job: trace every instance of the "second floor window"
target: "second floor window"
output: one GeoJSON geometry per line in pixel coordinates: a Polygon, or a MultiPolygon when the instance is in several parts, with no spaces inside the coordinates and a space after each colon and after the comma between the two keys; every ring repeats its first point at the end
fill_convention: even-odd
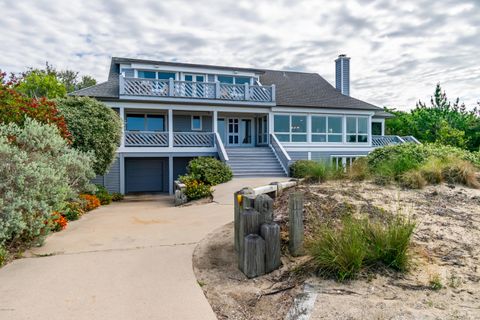
{"type": "Polygon", "coordinates": [[[133,114],[132,114],[128,115],[127,114],[126,131],[165,131],[165,117],[162,115],[133,114]]]}
{"type": "Polygon", "coordinates": [[[138,70],[137,72],[138,78],[149,79],[155,79],[166,80],[171,79],[169,78],[175,79],[175,73],[173,72],[160,72],[152,71],[138,70]]]}

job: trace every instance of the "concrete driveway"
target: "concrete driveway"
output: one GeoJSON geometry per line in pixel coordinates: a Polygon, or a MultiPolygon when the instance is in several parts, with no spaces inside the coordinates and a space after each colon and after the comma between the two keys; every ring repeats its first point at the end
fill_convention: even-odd
{"type": "Polygon", "coordinates": [[[0,270],[0,319],[89,319],[183,319],[217,319],[195,279],[192,269],[192,253],[197,243],[209,233],[233,220],[233,192],[245,186],[255,186],[282,180],[273,178],[242,178],[216,187],[214,203],[177,208],[172,207],[172,198],[167,196],[144,196],[129,198],[122,202],[102,207],[88,214],[78,221],[70,223],[67,230],[51,235],[43,247],[31,250],[31,258],[18,259],[0,270]]]}

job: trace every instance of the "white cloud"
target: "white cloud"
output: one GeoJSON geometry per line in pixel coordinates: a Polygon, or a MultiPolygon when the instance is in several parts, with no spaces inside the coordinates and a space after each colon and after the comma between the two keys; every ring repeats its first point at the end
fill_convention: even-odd
{"type": "Polygon", "coordinates": [[[480,7],[477,0],[404,1],[370,0],[328,1],[261,0],[143,1],[59,1],[22,1],[0,0],[0,39],[2,46],[0,69],[19,72],[30,66],[41,67],[47,61],[59,68],[69,68],[94,76],[99,80],[106,80],[111,55],[176,61],[318,72],[332,83],[334,78],[334,60],[339,53],[347,53],[351,58],[352,95],[375,104],[411,108],[418,99],[428,101],[436,83],[441,82],[451,98],[458,96],[469,105],[474,105],[480,98],[480,68],[477,62],[477,53],[480,46],[480,7]]]}

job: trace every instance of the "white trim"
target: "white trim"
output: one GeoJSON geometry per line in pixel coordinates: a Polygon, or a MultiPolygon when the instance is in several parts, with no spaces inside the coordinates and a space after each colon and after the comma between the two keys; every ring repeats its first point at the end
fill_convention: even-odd
{"type": "Polygon", "coordinates": [[[170,109],[168,109],[168,144],[169,148],[172,148],[174,144],[173,129],[173,111],[170,107],[170,109]]]}
{"type": "Polygon", "coordinates": [[[119,162],[120,170],[120,192],[121,194],[125,194],[125,159],[123,154],[120,154],[119,157],[120,164],[119,162]]]}
{"type": "Polygon", "coordinates": [[[319,148],[315,146],[304,146],[297,148],[291,148],[291,146],[285,145],[283,145],[286,151],[289,152],[310,152],[308,151],[315,152],[366,152],[370,152],[374,150],[376,148],[372,147],[352,148],[341,147],[337,148],[332,148],[332,146],[327,148],[319,148]]]}
{"type": "Polygon", "coordinates": [[[191,130],[194,131],[202,131],[203,129],[203,116],[201,115],[191,115],[191,130]],[[200,128],[194,128],[194,124],[193,126],[194,121],[194,117],[199,117],[200,121],[200,128]]]}
{"type": "Polygon", "coordinates": [[[369,127],[371,127],[371,115],[370,117],[362,116],[355,116],[351,115],[353,116],[345,116],[345,143],[349,145],[371,145],[371,136],[370,132],[369,127]],[[359,133],[358,128],[359,130],[359,121],[358,123],[359,118],[366,118],[367,120],[367,132],[365,133],[359,133]],[[367,142],[350,142],[347,140],[348,136],[356,136],[357,141],[358,140],[358,136],[364,136],[362,135],[367,135],[367,142]],[[355,118],[355,133],[348,133],[348,129],[347,127],[348,123],[347,119],[349,118],[355,118]]]}
{"type": "Polygon", "coordinates": [[[223,112],[230,113],[234,112],[237,113],[260,113],[265,114],[269,113],[270,109],[264,107],[242,106],[235,106],[234,108],[231,106],[214,106],[208,105],[204,106],[200,105],[178,104],[164,103],[161,101],[157,101],[157,103],[146,103],[130,101],[105,101],[104,103],[113,108],[117,108],[122,105],[127,109],[141,109],[148,110],[152,109],[157,110],[166,110],[171,109],[176,110],[191,111],[204,111],[211,112],[215,110],[219,112],[223,112]]]}
{"type": "Polygon", "coordinates": [[[120,106],[119,109],[119,114],[122,124],[122,132],[121,130],[122,135],[120,147],[124,147],[125,145],[125,131],[126,127],[125,114],[125,110],[123,106],[120,106]]]}
{"type": "Polygon", "coordinates": [[[295,107],[290,107],[272,106],[272,112],[279,113],[300,113],[323,114],[327,114],[350,115],[364,115],[366,116],[370,115],[372,116],[376,113],[373,111],[360,110],[340,109],[318,108],[313,107],[309,108],[295,107]]]}
{"type": "Polygon", "coordinates": [[[245,76],[249,76],[253,77],[257,75],[254,71],[250,72],[232,69],[233,70],[229,70],[217,69],[214,67],[190,67],[174,66],[162,65],[161,63],[155,64],[135,63],[131,63],[129,67],[136,69],[141,69],[155,71],[172,71],[190,73],[199,73],[212,74],[245,76]]]}
{"type": "Polygon", "coordinates": [[[213,132],[216,133],[218,132],[218,112],[219,111],[215,110],[213,112],[212,118],[213,124],[212,128],[213,126],[213,132]]]}
{"type": "Polygon", "coordinates": [[[382,125],[381,131],[381,135],[384,136],[385,134],[385,119],[383,118],[374,118],[372,117],[371,123],[375,122],[377,123],[381,123],[382,125]]]}
{"type": "Polygon", "coordinates": [[[198,153],[207,152],[217,152],[217,149],[214,147],[125,147],[117,149],[117,153],[126,153],[124,154],[131,153],[146,152],[151,153],[155,152],[166,153],[187,153],[189,152],[193,153],[200,152],[198,153]]]}
{"type": "Polygon", "coordinates": [[[176,97],[172,97],[164,96],[166,97],[144,96],[137,96],[123,95],[119,95],[119,99],[123,101],[127,101],[131,100],[136,101],[153,101],[161,103],[162,102],[168,102],[199,103],[203,104],[236,105],[253,105],[270,106],[274,106],[276,102],[260,102],[252,100],[244,101],[227,100],[215,99],[207,99],[176,97]]]}

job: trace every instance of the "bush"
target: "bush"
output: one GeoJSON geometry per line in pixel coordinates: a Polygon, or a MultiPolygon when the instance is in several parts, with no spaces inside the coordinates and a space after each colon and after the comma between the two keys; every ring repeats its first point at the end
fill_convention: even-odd
{"type": "Polygon", "coordinates": [[[298,160],[291,165],[290,169],[292,177],[299,178],[305,178],[309,182],[323,182],[329,179],[339,179],[344,177],[344,171],[342,167],[337,168],[332,164],[328,164],[322,161],[304,160],[298,160]]]}
{"type": "Polygon", "coordinates": [[[87,212],[93,210],[101,205],[100,201],[95,195],[87,194],[82,194],[78,197],[82,200],[83,200],[83,205],[82,209],[87,212]]]}
{"type": "Polygon", "coordinates": [[[101,205],[107,205],[111,203],[113,198],[105,187],[101,185],[96,185],[97,189],[96,193],[95,191],[95,195],[100,201],[101,205]]]}
{"type": "Polygon", "coordinates": [[[441,159],[435,158],[430,157],[420,168],[420,170],[421,174],[426,181],[431,184],[438,184],[442,182],[443,180],[442,170],[444,166],[444,163],[441,159]]]}
{"type": "Polygon", "coordinates": [[[115,201],[120,201],[124,199],[124,195],[120,193],[113,193],[111,194],[112,196],[112,201],[117,202],[115,201]]]}
{"type": "Polygon", "coordinates": [[[368,178],[369,177],[369,173],[368,162],[366,157],[360,157],[353,161],[352,165],[347,172],[348,174],[348,178],[354,181],[362,181],[368,178]]]}
{"type": "Polygon", "coordinates": [[[422,175],[422,173],[418,170],[410,170],[401,175],[399,179],[400,185],[405,188],[412,189],[421,189],[425,187],[427,183],[427,182],[422,175]]]}
{"type": "Polygon", "coordinates": [[[71,135],[67,128],[67,127],[64,117],[59,112],[55,103],[52,101],[45,98],[30,98],[17,91],[19,85],[18,81],[14,79],[7,82],[5,80],[5,73],[0,72],[0,123],[6,124],[13,123],[23,127],[27,119],[33,119],[43,124],[50,124],[56,126],[61,136],[70,142],[71,135]]]}
{"type": "Polygon", "coordinates": [[[7,261],[8,257],[8,251],[4,248],[1,246],[0,247],[0,267],[7,261]]]}
{"type": "Polygon", "coordinates": [[[50,226],[50,230],[54,232],[57,232],[63,230],[67,227],[68,223],[67,219],[60,213],[59,212],[55,212],[51,215],[50,220],[50,221],[46,223],[50,226]]]}
{"type": "Polygon", "coordinates": [[[214,158],[210,157],[198,157],[190,161],[187,168],[189,174],[193,175],[200,181],[207,185],[213,186],[218,184],[227,182],[231,180],[233,176],[233,174],[229,166],[222,162],[214,158]]]}
{"type": "Polygon", "coordinates": [[[79,192],[90,190],[92,186],[89,181],[95,176],[91,166],[92,161],[90,156],[77,150],[70,148],[67,143],[58,133],[57,127],[50,125],[45,125],[31,119],[26,119],[23,128],[13,122],[7,125],[0,125],[0,213],[0,246],[28,245],[37,238],[49,232],[44,223],[49,220],[52,212],[61,211],[68,200],[75,198],[79,192]]]}
{"type": "Polygon", "coordinates": [[[475,188],[479,188],[480,184],[476,176],[476,171],[471,163],[463,160],[456,160],[458,161],[453,161],[445,165],[442,169],[442,176],[446,182],[456,184],[454,183],[462,184],[469,187],[475,188]]]}
{"type": "Polygon", "coordinates": [[[190,174],[189,175],[181,176],[180,181],[185,184],[186,188],[185,189],[185,194],[189,200],[194,200],[213,196],[212,195],[212,190],[211,186],[207,185],[203,182],[199,180],[197,176],[190,174]]]}
{"type": "Polygon", "coordinates": [[[83,209],[81,204],[77,202],[69,202],[63,211],[63,214],[68,221],[74,221],[79,219],[85,212],[83,209]]]}
{"type": "Polygon", "coordinates": [[[81,151],[94,153],[94,170],[97,175],[101,175],[105,174],[116,157],[116,151],[120,143],[122,127],[121,119],[115,111],[103,103],[91,98],[85,97],[74,97],[70,96],[56,101],[61,114],[65,117],[68,129],[71,133],[73,142],[72,146],[81,151]]]}
{"type": "Polygon", "coordinates": [[[410,261],[408,251],[415,224],[407,219],[399,217],[382,222],[357,219],[350,217],[345,217],[338,226],[332,224],[322,225],[308,245],[308,249],[313,258],[314,263],[320,273],[334,276],[340,281],[353,278],[365,268],[381,264],[396,270],[403,271],[407,269],[410,261]]]}

